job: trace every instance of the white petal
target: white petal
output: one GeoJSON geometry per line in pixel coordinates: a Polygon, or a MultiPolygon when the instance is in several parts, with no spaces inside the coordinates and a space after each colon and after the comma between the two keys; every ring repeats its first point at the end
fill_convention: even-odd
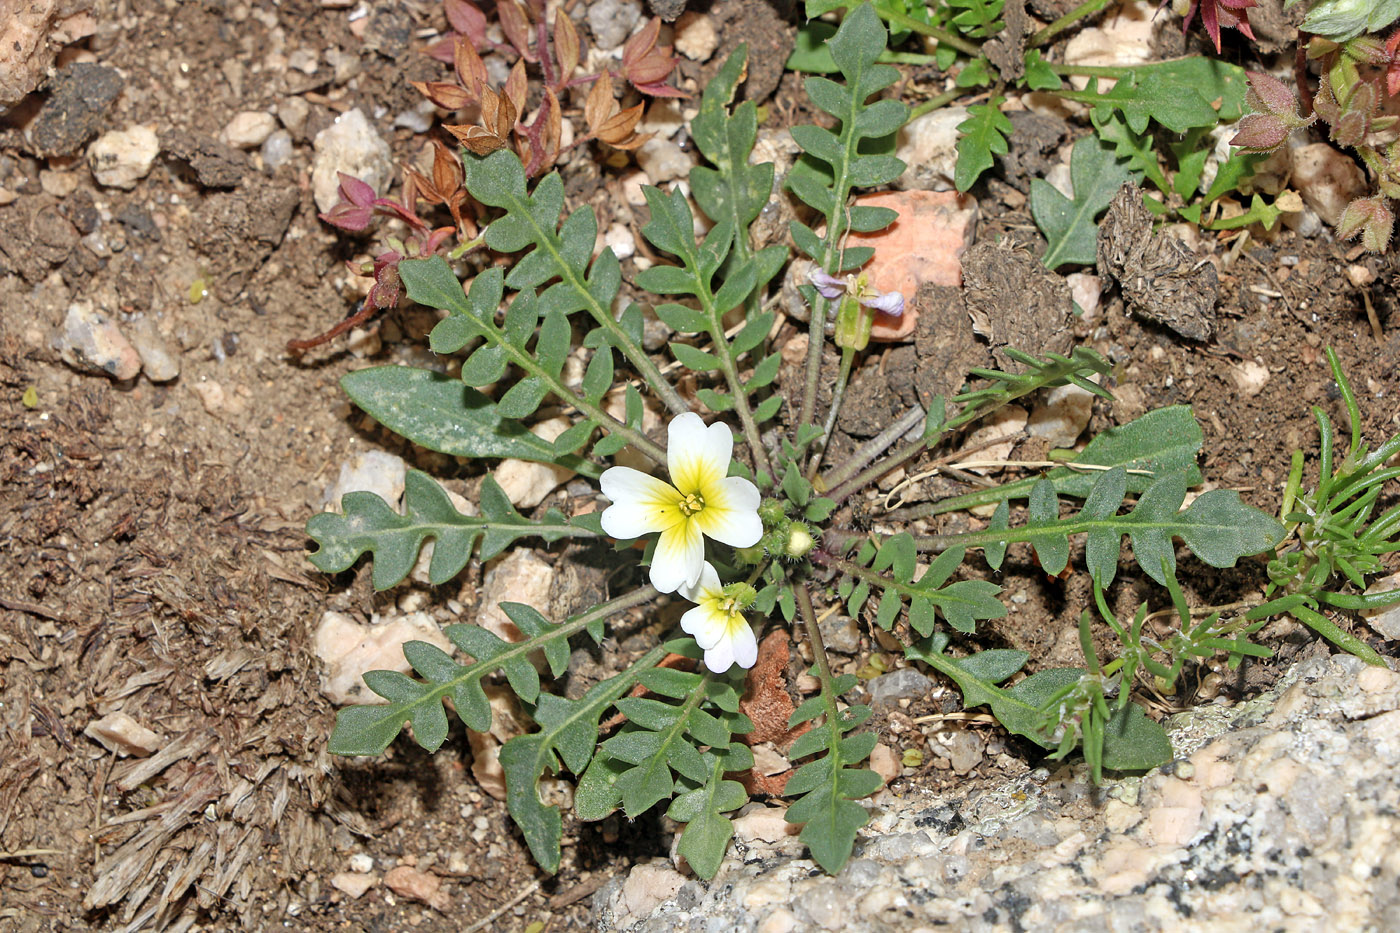
{"type": "Polygon", "coordinates": [[[733,642],[729,639],[723,638],[714,647],[706,650],[704,658],[705,666],[714,673],[721,674],[729,670],[734,662],[733,642]]]}
{"type": "Polygon", "coordinates": [[[600,480],[601,490],[614,503],[603,511],[600,521],[603,529],[609,536],[620,539],[629,539],[670,527],[681,518],[676,505],[679,496],[673,487],[661,480],[629,467],[612,467],[604,472],[600,480]]]}
{"type": "Polygon", "coordinates": [[[682,616],[680,623],[682,630],[691,635],[702,649],[710,649],[726,638],[726,629],[723,615],[716,612],[712,604],[707,603],[690,609],[682,616]]]}
{"type": "Polygon", "coordinates": [[[652,583],[658,591],[665,593],[674,592],[683,585],[695,585],[700,579],[705,561],[702,534],[694,521],[683,521],[662,531],[653,554],[650,574],[652,583]]]}
{"type": "Polygon", "coordinates": [[[722,587],[716,569],[706,560],[703,564],[700,579],[693,585],[684,585],[679,588],[678,593],[687,600],[698,604],[707,599],[722,595],[722,587]]]}
{"type": "Polygon", "coordinates": [[[696,492],[726,476],[732,456],[734,441],[732,431],[721,422],[706,426],[696,413],[685,413],[673,419],[668,428],[668,443],[667,452],[668,468],[673,485],[684,494],[696,492]]]}
{"type": "Polygon", "coordinates": [[[734,633],[731,642],[734,658],[741,668],[748,669],[752,668],[756,662],[757,652],[757,644],[756,637],[751,626],[746,623],[734,633]]]}
{"type": "Polygon", "coordinates": [[[716,495],[713,487],[707,492],[705,508],[695,516],[704,534],[716,540],[734,547],[748,547],[757,543],[763,535],[763,527],[757,511],[761,498],[753,483],[740,477],[728,477],[719,484],[720,494],[716,495]]]}

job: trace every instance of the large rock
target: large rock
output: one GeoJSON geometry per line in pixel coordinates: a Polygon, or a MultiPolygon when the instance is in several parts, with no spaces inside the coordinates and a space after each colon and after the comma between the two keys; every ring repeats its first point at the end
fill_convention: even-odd
{"type": "MultiPolygon", "coordinates": [[[[36,88],[43,79],[60,48],[94,33],[97,21],[92,14],[94,0],[0,0],[0,111],[6,110],[36,88]]],[[[114,74],[114,69],[104,69],[114,74]]]]}
{"type": "Polygon", "coordinates": [[[1236,707],[1205,706],[1168,720],[1178,760],[1143,777],[1110,778],[1096,791],[1082,762],[1052,773],[1043,768],[1000,784],[962,785],[942,797],[910,792],[876,795],[871,822],[860,832],[852,859],[834,878],[818,870],[810,859],[780,851],[747,861],[732,851],[712,885],[693,879],[644,917],[622,909],[626,881],[618,878],[594,898],[598,930],[675,931],[841,930],[845,933],[925,929],[968,931],[1384,930],[1400,928],[1400,722],[1400,675],[1345,656],[1303,661],[1265,695],[1236,707]]]}

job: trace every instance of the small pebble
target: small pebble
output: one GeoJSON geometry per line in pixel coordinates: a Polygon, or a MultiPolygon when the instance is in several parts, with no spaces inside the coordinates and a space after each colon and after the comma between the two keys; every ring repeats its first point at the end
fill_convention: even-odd
{"type": "Polygon", "coordinates": [[[136,125],[123,130],[109,132],[100,137],[88,148],[88,162],[96,181],[103,186],[130,190],[149,173],[160,148],[159,139],[151,127],[136,125]]]}
{"type": "Polygon", "coordinates": [[[605,234],[604,242],[606,246],[611,247],[614,254],[619,260],[624,260],[636,254],[636,245],[634,236],[626,226],[618,223],[611,224],[605,234]]]}
{"type": "Polygon", "coordinates": [[[674,24],[674,47],[676,52],[695,62],[703,62],[712,57],[718,47],[719,39],[712,19],[707,14],[689,11],[680,16],[674,24]]]}
{"type": "Polygon", "coordinates": [[[593,35],[596,48],[605,51],[615,49],[623,44],[641,19],[642,11],[641,4],[633,0],[596,0],[588,9],[586,18],[593,35]]]}
{"type": "Polygon", "coordinates": [[[349,866],[352,871],[363,874],[366,874],[373,870],[374,865],[374,861],[373,857],[365,853],[357,853],[349,858],[349,866]]]}
{"type": "Polygon", "coordinates": [[[673,142],[667,139],[654,137],[637,149],[635,155],[637,163],[655,185],[687,176],[694,163],[691,154],[673,142]]]}
{"type": "Polygon", "coordinates": [[[270,134],[262,145],[261,154],[264,164],[268,170],[274,170],[290,159],[293,153],[293,142],[290,133],[284,129],[279,129],[270,134]]]}
{"type": "Polygon", "coordinates": [[[353,109],[343,114],[330,126],[317,133],[314,142],[315,155],[312,172],[313,193],[320,211],[329,211],[339,202],[339,172],[362,180],[378,193],[387,185],[392,172],[391,151],[361,110],[353,109]]]}
{"type": "Polygon", "coordinates": [[[130,339],[141,359],[142,370],[150,381],[158,383],[171,381],[179,375],[180,369],[179,358],[159,335],[152,321],[146,317],[142,317],[132,323],[130,330],[130,339]]]}
{"type": "Polygon", "coordinates": [[[244,111],[237,114],[224,128],[221,134],[221,140],[227,144],[242,149],[251,149],[262,145],[277,127],[277,119],[270,113],[259,111],[244,111]]]}
{"type": "Polygon", "coordinates": [[[104,374],[120,382],[134,378],[141,370],[141,357],[111,317],[95,308],[91,301],[81,300],[70,305],[61,331],[54,343],[64,361],[79,370],[104,374]]]}

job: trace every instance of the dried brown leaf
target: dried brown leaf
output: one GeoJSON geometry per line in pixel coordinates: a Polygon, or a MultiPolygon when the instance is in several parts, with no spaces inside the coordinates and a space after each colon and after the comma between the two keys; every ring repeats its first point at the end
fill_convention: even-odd
{"type": "Polygon", "coordinates": [[[459,110],[474,102],[474,96],[456,84],[445,82],[428,82],[410,81],[412,86],[437,106],[447,110],[459,110]]]}
{"type": "Polygon", "coordinates": [[[585,120],[591,132],[595,132],[598,127],[609,119],[616,110],[617,105],[614,99],[612,80],[608,72],[604,71],[596,79],[585,101],[584,114],[585,120]]]}
{"type": "Polygon", "coordinates": [[[613,115],[591,130],[593,135],[600,140],[617,148],[625,148],[624,144],[629,142],[645,108],[643,104],[637,104],[613,115]]]}
{"type": "Polygon", "coordinates": [[[658,38],[661,22],[658,17],[653,17],[644,28],[629,38],[624,46],[622,60],[625,66],[643,58],[654,48],[658,38]]]}
{"type": "Polygon", "coordinates": [[[526,11],[514,0],[498,0],[497,8],[502,30],[508,41],[520,54],[522,59],[534,61],[529,49],[529,20],[526,11]]]}
{"type": "Polygon", "coordinates": [[[517,115],[523,113],[525,109],[528,86],[528,81],[523,60],[518,60],[510,72],[503,89],[504,94],[511,102],[517,115]]]}
{"type": "Polygon", "coordinates": [[[459,82],[472,96],[473,101],[481,97],[482,90],[487,84],[487,74],[484,64],[476,50],[470,42],[458,38],[454,46],[454,67],[459,82]]]}
{"type": "Polygon", "coordinates": [[[556,57],[559,67],[558,83],[560,88],[568,81],[580,62],[581,48],[578,33],[569,15],[560,9],[556,14],[554,32],[554,42],[556,57]]]}

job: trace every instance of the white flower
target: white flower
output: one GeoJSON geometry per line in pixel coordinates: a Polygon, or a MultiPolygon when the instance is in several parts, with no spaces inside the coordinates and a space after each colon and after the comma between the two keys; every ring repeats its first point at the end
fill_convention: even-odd
{"type": "Polygon", "coordinates": [[[661,592],[673,592],[683,585],[694,586],[700,579],[704,562],[704,536],[738,548],[756,544],[764,532],[757,511],[761,498],[754,484],[740,477],[727,477],[733,446],[733,434],[727,426],[717,423],[707,427],[696,413],[685,413],[673,419],[668,428],[667,466],[674,485],[628,467],[612,467],[604,472],[600,481],[602,492],[614,503],[601,514],[602,529],[613,538],[628,539],[660,531],[650,570],[652,584],[661,592]]]}
{"type": "Polygon", "coordinates": [[[698,645],[705,651],[704,665],[713,673],[724,673],[735,663],[748,670],[756,662],[757,646],[754,632],[744,617],[740,598],[726,594],[712,565],[705,561],[698,583],[680,587],[679,594],[697,605],[682,616],[680,623],[683,630],[694,637],[698,645]]]}

